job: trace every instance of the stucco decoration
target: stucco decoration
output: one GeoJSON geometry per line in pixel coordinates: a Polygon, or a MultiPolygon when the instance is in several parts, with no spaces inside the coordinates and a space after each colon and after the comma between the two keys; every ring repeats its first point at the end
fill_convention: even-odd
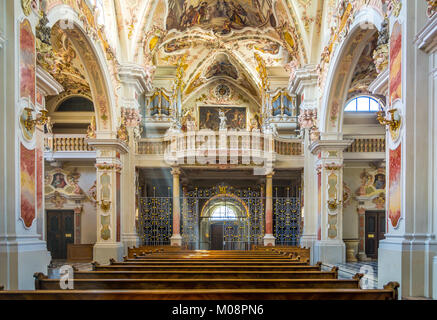
{"type": "Polygon", "coordinates": [[[52,170],[47,171],[45,177],[45,185],[44,190],[46,206],[49,208],[61,209],[70,206],[77,207],[79,202],[80,203],[88,198],[78,184],[81,175],[77,171],[77,169],[69,170],[65,170],[61,168],[57,168],[52,170]]]}

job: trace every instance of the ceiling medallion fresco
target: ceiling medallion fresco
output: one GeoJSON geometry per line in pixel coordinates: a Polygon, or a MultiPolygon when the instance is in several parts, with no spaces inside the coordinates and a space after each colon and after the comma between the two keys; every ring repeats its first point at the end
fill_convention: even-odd
{"type": "Polygon", "coordinates": [[[238,72],[235,66],[231,63],[230,62],[227,56],[223,54],[221,54],[216,57],[214,62],[206,69],[206,71],[205,75],[206,79],[209,79],[213,77],[221,77],[226,76],[232,78],[235,80],[239,79],[238,78],[238,72]]]}
{"type": "Polygon", "coordinates": [[[247,0],[205,0],[201,1],[195,0],[169,0],[169,11],[166,24],[167,30],[175,29],[181,31],[185,31],[190,28],[199,27],[205,30],[211,30],[222,35],[228,34],[233,30],[241,30],[247,27],[259,28],[266,27],[276,27],[277,23],[271,9],[272,5],[271,1],[247,0]]]}
{"type": "Polygon", "coordinates": [[[216,86],[214,92],[215,97],[220,101],[224,101],[229,99],[231,96],[231,90],[228,85],[222,84],[220,84],[216,86]]]}

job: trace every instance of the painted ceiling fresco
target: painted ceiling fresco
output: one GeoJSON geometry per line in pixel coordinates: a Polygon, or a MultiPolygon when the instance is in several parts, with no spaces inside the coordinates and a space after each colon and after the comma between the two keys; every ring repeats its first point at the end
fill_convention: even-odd
{"type": "Polygon", "coordinates": [[[59,24],[55,24],[51,30],[50,37],[50,41],[52,48],[49,52],[42,53],[40,52],[37,57],[39,64],[47,71],[62,85],[66,92],[66,94],[81,94],[91,97],[90,87],[87,79],[85,69],[72,43],[67,36],[59,26],[59,24]]]}
{"type": "Polygon", "coordinates": [[[272,0],[186,0],[169,0],[168,4],[169,8],[166,25],[167,30],[175,29],[183,31],[193,27],[199,27],[205,29],[212,30],[221,34],[227,34],[233,29],[240,30],[246,27],[260,28],[267,27],[276,27],[276,20],[272,12],[272,0]]]}
{"type": "Polygon", "coordinates": [[[185,64],[184,71],[185,94],[190,94],[213,78],[224,77],[234,80],[245,89],[248,93],[259,97],[262,83],[257,70],[257,63],[254,53],[258,54],[264,61],[267,67],[283,67],[292,62],[296,65],[304,63],[306,59],[301,35],[297,28],[293,17],[288,14],[289,10],[286,4],[286,0],[182,0],[159,0],[149,20],[151,24],[143,40],[144,46],[144,63],[158,66],[174,66],[184,57],[185,64]]]}

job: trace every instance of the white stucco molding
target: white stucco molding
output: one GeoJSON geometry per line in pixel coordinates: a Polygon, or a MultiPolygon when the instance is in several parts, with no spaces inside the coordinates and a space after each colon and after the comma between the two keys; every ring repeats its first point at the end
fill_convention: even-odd
{"type": "Polygon", "coordinates": [[[389,79],[389,68],[386,68],[385,70],[381,72],[373,82],[369,85],[369,89],[372,94],[378,94],[386,96],[388,95],[389,79]]]}
{"type": "Polygon", "coordinates": [[[154,70],[152,67],[146,68],[142,66],[135,64],[130,63],[120,64],[118,72],[119,74],[120,80],[123,84],[133,86],[137,93],[141,94],[152,89],[152,81],[154,70]]]}
{"type": "Polygon", "coordinates": [[[129,153],[129,149],[126,143],[118,139],[88,139],[87,138],[86,143],[91,146],[95,149],[111,149],[115,150],[121,154],[129,153]]]}
{"type": "Polygon", "coordinates": [[[318,79],[317,64],[309,64],[301,68],[296,70],[295,74],[295,78],[289,84],[289,88],[288,88],[290,93],[301,94],[305,86],[317,85],[318,79]]]}
{"type": "Polygon", "coordinates": [[[53,95],[57,95],[64,91],[64,89],[62,85],[58,82],[45,70],[40,66],[38,64],[36,68],[36,73],[37,87],[43,94],[45,96],[53,95]]]}
{"type": "Polygon", "coordinates": [[[432,53],[437,51],[437,15],[434,15],[421,31],[416,35],[414,42],[417,47],[427,53],[432,53]]]}
{"type": "Polygon", "coordinates": [[[318,151],[329,150],[336,150],[343,151],[351,145],[354,141],[355,140],[320,140],[312,143],[309,148],[310,148],[310,152],[315,155],[316,155],[320,152],[318,151]]]}

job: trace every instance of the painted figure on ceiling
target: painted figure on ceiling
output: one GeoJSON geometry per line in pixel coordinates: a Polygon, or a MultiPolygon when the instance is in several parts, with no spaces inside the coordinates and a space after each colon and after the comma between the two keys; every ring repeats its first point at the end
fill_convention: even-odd
{"type": "Polygon", "coordinates": [[[226,34],[232,29],[240,30],[246,27],[275,27],[276,23],[272,13],[270,1],[264,1],[262,5],[256,0],[206,0],[200,1],[189,0],[185,1],[181,0],[169,0],[168,4],[169,8],[166,24],[168,30],[176,29],[180,31],[184,31],[192,27],[200,26],[204,29],[212,29],[215,33],[226,34]]]}

